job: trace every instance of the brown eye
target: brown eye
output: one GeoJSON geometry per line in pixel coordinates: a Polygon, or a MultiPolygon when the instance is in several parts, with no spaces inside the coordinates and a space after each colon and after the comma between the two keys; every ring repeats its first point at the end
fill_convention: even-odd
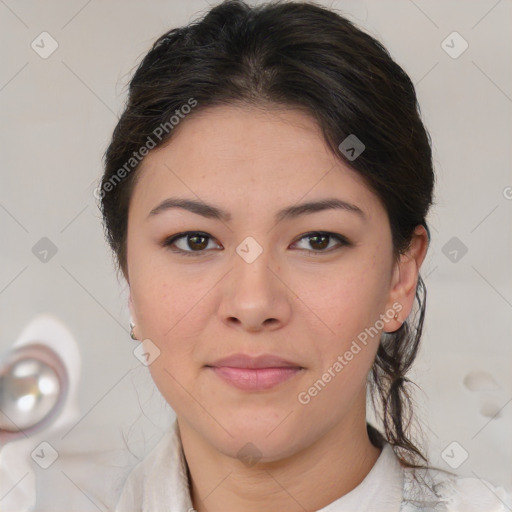
{"type": "MultiPolygon", "coordinates": [[[[344,237],[337,234],[326,232],[312,232],[304,235],[298,241],[306,240],[306,244],[314,250],[309,250],[306,246],[305,250],[314,253],[329,253],[333,247],[330,243],[333,239],[338,241],[338,247],[351,245],[349,241],[344,237]]],[[[337,249],[335,245],[333,249],[337,249]]]]}
{"type": "Polygon", "coordinates": [[[208,245],[208,237],[207,237],[203,235],[187,235],[186,239],[189,247],[195,251],[196,250],[205,250],[208,245]]]}
{"type": "Polygon", "coordinates": [[[198,256],[205,253],[212,238],[210,235],[202,232],[186,232],[171,237],[165,240],[163,244],[165,247],[169,247],[171,251],[189,256],[198,256]]]}
{"type": "Polygon", "coordinates": [[[314,235],[310,237],[310,243],[313,249],[316,250],[322,250],[328,247],[329,243],[330,237],[329,235],[320,234],[318,235],[314,235]]]}

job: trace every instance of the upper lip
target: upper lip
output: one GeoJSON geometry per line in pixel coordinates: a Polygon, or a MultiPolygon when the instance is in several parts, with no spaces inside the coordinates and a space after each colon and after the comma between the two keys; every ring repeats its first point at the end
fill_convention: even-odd
{"type": "Polygon", "coordinates": [[[302,368],[298,364],[282,358],[278,356],[270,354],[265,354],[257,356],[250,356],[246,354],[238,353],[218,360],[205,366],[244,368],[276,368],[289,367],[302,368]]]}

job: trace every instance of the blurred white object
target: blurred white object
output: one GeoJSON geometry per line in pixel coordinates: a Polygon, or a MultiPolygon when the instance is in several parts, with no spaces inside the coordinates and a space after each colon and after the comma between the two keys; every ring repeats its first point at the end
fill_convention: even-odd
{"type": "MultiPolygon", "coordinates": [[[[77,344],[71,332],[53,315],[43,314],[36,317],[22,332],[11,348],[16,349],[37,343],[46,347],[57,354],[64,365],[67,375],[67,392],[61,407],[50,421],[41,423],[41,428],[33,429],[28,428],[25,433],[12,440],[2,434],[2,442],[8,441],[0,447],[0,511],[5,512],[22,512],[34,510],[36,499],[36,462],[40,468],[49,467],[59,455],[53,447],[46,440],[54,436],[56,432],[65,431],[73,426],[80,418],[77,400],[77,392],[80,379],[81,359],[77,344]]],[[[34,361],[35,368],[25,367],[25,371],[40,370],[47,373],[48,388],[53,382],[51,368],[43,362],[34,361]]],[[[40,416],[52,410],[51,392],[43,403],[43,410],[37,411],[40,416]]],[[[21,428],[30,427],[28,423],[17,425],[21,428]]]]}
{"type": "Polygon", "coordinates": [[[0,445],[2,445],[47,427],[61,412],[61,408],[67,397],[68,385],[68,375],[65,365],[57,354],[46,345],[34,343],[12,349],[5,355],[0,355],[0,445]]]}

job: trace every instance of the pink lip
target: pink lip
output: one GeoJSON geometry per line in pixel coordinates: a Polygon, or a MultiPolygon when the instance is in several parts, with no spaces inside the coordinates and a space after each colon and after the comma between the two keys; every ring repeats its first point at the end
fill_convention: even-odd
{"type": "Polygon", "coordinates": [[[222,379],[240,389],[248,391],[257,391],[269,389],[284,381],[288,380],[296,374],[301,371],[301,368],[295,367],[286,367],[280,368],[276,367],[266,368],[236,368],[223,366],[210,368],[222,379]]]}
{"type": "Polygon", "coordinates": [[[284,381],[288,380],[303,369],[300,365],[289,361],[274,355],[266,354],[256,357],[252,357],[245,354],[233,354],[235,355],[220,359],[207,367],[211,368],[220,378],[240,389],[251,391],[256,391],[269,389],[284,381]]]}
{"type": "Polygon", "coordinates": [[[247,368],[253,369],[264,368],[285,368],[289,367],[296,368],[300,368],[302,367],[298,364],[270,354],[265,354],[255,357],[240,353],[239,353],[218,360],[213,363],[207,365],[207,366],[220,367],[247,368]]]}

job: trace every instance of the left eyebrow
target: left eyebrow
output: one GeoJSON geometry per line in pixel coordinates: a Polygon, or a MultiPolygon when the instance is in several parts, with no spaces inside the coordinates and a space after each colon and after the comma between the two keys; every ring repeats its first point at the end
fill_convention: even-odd
{"type": "MultiPolygon", "coordinates": [[[[351,203],[335,198],[327,198],[322,200],[300,204],[288,207],[277,212],[275,218],[276,222],[296,218],[303,215],[310,214],[325,210],[334,209],[338,209],[353,213],[357,215],[366,222],[367,215],[357,206],[351,203]]],[[[207,218],[229,222],[232,217],[230,213],[225,211],[218,207],[204,202],[191,199],[177,198],[167,198],[149,212],[148,218],[170,209],[175,208],[184,209],[207,218]]]]}

